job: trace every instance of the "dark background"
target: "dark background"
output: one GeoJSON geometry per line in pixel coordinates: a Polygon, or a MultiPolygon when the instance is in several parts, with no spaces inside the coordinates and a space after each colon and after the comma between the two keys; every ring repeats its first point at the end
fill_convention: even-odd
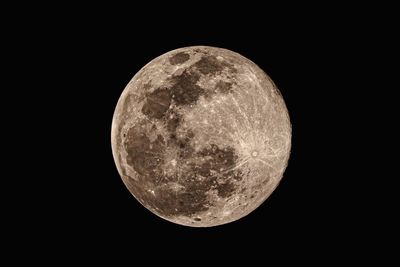
{"type": "MultiPolygon", "coordinates": [[[[37,249],[36,257],[52,254],[58,259],[69,260],[83,257],[90,260],[107,258],[134,261],[149,253],[148,263],[160,260],[166,263],[183,261],[182,256],[191,258],[184,264],[219,261],[229,263],[237,257],[252,261],[293,260],[325,263],[356,255],[355,247],[359,248],[374,234],[361,227],[370,217],[367,212],[374,207],[363,188],[368,176],[361,172],[354,158],[364,151],[357,127],[363,123],[365,99],[366,87],[361,86],[359,77],[369,74],[357,68],[368,61],[362,49],[365,33],[372,31],[368,23],[354,18],[354,13],[340,9],[337,14],[321,7],[319,12],[291,12],[287,9],[277,10],[254,6],[250,8],[239,7],[235,12],[225,9],[208,9],[199,4],[196,8],[187,7],[165,11],[158,5],[161,15],[148,8],[136,7],[120,13],[107,7],[101,9],[59,8],[20,25],[10,32],[16,42],[9,42],[19,56],[10,67],[26,72],[24,81],[18,82],[25,92],[17,98],[27,106],[23,129],[13,134],[22,141],[25,168],[18,164],[14,168],[26,179],[17,179],[25,185],[13,197],[16,207],[12,211],[18,231],[12,230],[13,236],[21,236],[24,246],[37,249]],[[115,166],[111,150],[110,135],[113,112],[120,95],[134,74],[152,59],[173,49],[194,45],[205,45],[225,48],[239,53],[253,61],[270,76],[280,90],[286,103],[292,123],[292,147],[290,161],[281,183],[264,204],[247,216],[233,223],[211,228],[191,228],[173,224],[157,217],[140,205],[124,186],[115,166]],[[35,179],[27,179],[28,173],[35,173],[35,179]]],[[[19,238],[14,238],[11,246],[20,249],[19,238]]]]}

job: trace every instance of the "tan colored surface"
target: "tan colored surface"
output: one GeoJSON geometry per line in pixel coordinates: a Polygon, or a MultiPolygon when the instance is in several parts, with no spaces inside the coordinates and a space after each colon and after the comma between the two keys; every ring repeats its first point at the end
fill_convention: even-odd
{"type": "MultiPolygon", "coordinates": [[[[195,137],[189,142],[195,151],[200,151],[212,144],[217,144],[219,148],[232,147],[238,156],[236,163],[230,170],[213,170],[217,172],[238,171],[244,176],[240,181],[234,181],[235,193],[227,197],[220,197],[213,189],[207,192],[210,207],[206,210],[190,215],[179,215],[167,216],[147,203],[146,199],[135,196],[141,203],[158,216],[178,224],[202,227],[218,225],[234,221],[250,213],[265,201],[281,180],[289,158],[291,143],[291,125],[285,104],[277,88],[265,73],[252,62],[238,54],[228,50],[210,47],[188,47],[169,52],[153,60],[138,72],[124,90],[118,102],[113,119],[111,139],[114,158],[119,172],[129,189],[129,182],[140,181],[138,173],[126,162],[127,153],[123,147],[124,135],[129,128],[134,127],[140,122],[149,119],[141,112],[146,94],[162,86],[170,86],[170,77],[181,73],[200,60],[204,52],[213,56],[222,62],[226,62],[236,70],[226,67],[215,73],[203,73],[197,83],[203,89],[213,93],[211,97],[200,96],[194,104],[182,106],[177,108],[183,119],[176,132],[183,135],[189,131],[193,132],[195,137]],[[217,87],[224,82],[232,83],[231,91],[226,94],[218,92],[217,87]],[[170,61],[170,57],[184,51],[185,56],[176,57],[170,61]],[[190,55],[188,61],[186,54],[190,55]]],[[[187,165],[175,156],[179,152],[174,148],[168,148],[163,156],[164,160],[163,170],[169,175],[182,177],[165,185],[178,192],[183,186],[179,179],[186,177],[187,165]]],[[[152,124],[156,125],[157,130],[143,129],[151,140],[159,135],[168,136],[164,122],[152,119],[152,124]]],[[[143,190],[149,192],[149,197],[157,198],[157,189],[154,184],[143,183],[143,190]]]]}

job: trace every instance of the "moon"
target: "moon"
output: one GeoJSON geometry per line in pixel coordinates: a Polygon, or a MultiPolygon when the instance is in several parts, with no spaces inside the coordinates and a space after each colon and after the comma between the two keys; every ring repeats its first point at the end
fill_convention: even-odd
{"type": "Polygon", "coordinates": [[[270,195],[278,185],[287,166],[291,147],[291,125],[288,112],[282,96],[273,81],[255,63],[235,52],[226,49],[204,46],[194,46],[181,48],[168,52],[154,59],[142,68],[131,80],[122,93],[116,106],[112,122],[111,139],[113,156],[119,173],[124,183],[133,196],[146,208],[161,218],[177,224],[195,227],[211,227],[235,221],[246,216],[262,204],[270,195]]]}

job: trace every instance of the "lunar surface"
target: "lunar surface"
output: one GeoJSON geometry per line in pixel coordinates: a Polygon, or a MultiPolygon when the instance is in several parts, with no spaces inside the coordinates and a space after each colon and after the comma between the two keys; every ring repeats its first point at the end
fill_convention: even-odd
{"type": "Polygon", "coordinates": [[[237,53],[225,49],[201,46],[176,49],[157,57],[141,69],[133,78],[122,93],[116,107],[112,123],[112,147],[115,163],[125,185],[137,200],[149,210],[160,217],[177,224],[196,227],[206,227],[224,224],[240,219],[254,210],[267,199],[280,182],[289,159],[291,144],[291,126],[287,109],[279,91],[272,81],[256,64],[237,53]]]}

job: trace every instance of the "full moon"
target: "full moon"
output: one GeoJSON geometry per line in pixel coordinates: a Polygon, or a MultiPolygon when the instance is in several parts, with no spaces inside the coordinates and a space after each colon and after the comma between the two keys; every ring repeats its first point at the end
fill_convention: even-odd
{"type": "Polygon", "coordinates": [[[157,216],[177,224],[195,227],[208,227],[229,223],[246,216],[263,203],[279,184],[288,162],[291,145],[291,125],[287,109],[281,94],[270,78],[253,62],[237,53],[221,48],[202,46],[194,46],[177,49],[166,53],[154,59],[142,68],[131,80],[122,93],[116,106],[112,122],[111,141],[114,160],[123,182],[135,198],[145,207],[157,216]]]}

